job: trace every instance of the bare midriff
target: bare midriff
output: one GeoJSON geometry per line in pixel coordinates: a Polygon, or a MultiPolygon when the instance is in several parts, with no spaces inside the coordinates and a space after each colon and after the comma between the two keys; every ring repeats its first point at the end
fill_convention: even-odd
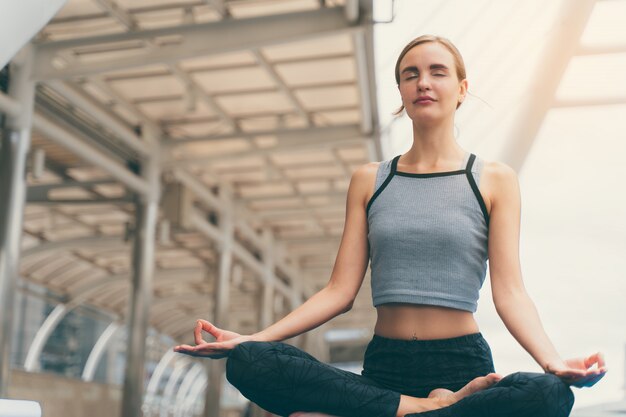
{"type": "Polygon", "coordinates": [[[472,312],[443,307],[400,303],[388,303],[377,307],[378,317],[374,331],[376,335],[388,338],[410,340],[426,340],[450,338],[479,332],[479,328],[472,312]]]}

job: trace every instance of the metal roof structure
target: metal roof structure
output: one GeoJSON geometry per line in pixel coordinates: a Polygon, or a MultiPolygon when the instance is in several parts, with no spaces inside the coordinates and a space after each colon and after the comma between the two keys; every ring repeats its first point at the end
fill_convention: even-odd
{"type": "MultiPolygon", "coordinates": [[[[199,229],[210,210],[223,210],[226,206],[210,197],[213,187],[230,186],[237,241],[250,257],[263,246],[260,232],[266,228],[283,250],[278,265],[284,264],[284,284],[277,286],[279,295],[291,296],[291,283],[302,276],[291,270],[315,268],[320,279],[306,285],[309,293],[330,276],[330,258],[342,231],[346,188],[353,169],[375,157],[372,51],[364,23],[350,22],[342,2],[297,1],[234,1],[218,6],[209,2],[118,2],[78,0],[69,1],[35,39],[35,78],[39,81],[36,116],[45,124],[33,134],[32,147],[45,155],[45,170],[36,178],[30,174],[21,276],[57,292],[123,316],[128,303],[131,262],[127,230],[133,222],[133,191],[144,191],[145,183],[130,169],[146,157],[159,156],[164,182],[186,186],[165,188],[162,202],[197,189],[189,204],[204,204],[185,225],[175,224],[161,213],[161,237],[155,255],[155,303],[151,309],[151,325],[182,342],[189,339],[189,323],[211,312],[212,271],[217,258],[215,237],[199,229]],[[80,142],[85,150],[79,156],[72,145],[80,142]]],[[[254,306],[260,282],[253,270],[243,267],[241,283],[233,288],[231,305],[240,309],[231,316],[233,328],[246,333],[258,328],[254,306]]]]}
{"type": "MultiPolygon", "coordinates": [[[[101,337],[105,345],[127,320],[141,322],[142,308],[151,327],[179,343],[189,343],[195,319],[204,317],[241,333],[252,333],[290,311],[327,282],[343,227],[346,191],[353,170],[371,160],[380,159],[373,60],[371,1],[175,1],[69,0],[12,63],[36,81],[25,208],[19,273],[23,281],[41,286],[63,300],[44,321],[33,340],[24,365],[26,370],[39,370],[39,356],[51,333],[70,311],[80,305],[89,305],[109,314],[113,323],[101,337]],[[150,305],[136,306],[144,302],[151,286],[154,293],[150,305]],[[145,233],[155,246],[133,238],[145,233]]],[[[26,105],[14,95],[3,96],[9,118],[18,116],[26,105]]],[[[338,320],[334,326],[351,326],[338,320]]]]}

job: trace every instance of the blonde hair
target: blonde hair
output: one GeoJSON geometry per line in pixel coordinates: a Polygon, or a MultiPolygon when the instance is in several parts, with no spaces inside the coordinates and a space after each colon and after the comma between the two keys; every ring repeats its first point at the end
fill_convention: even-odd
{"type": "MultiPolygon", "coordinates": [[[[466,79],[466,68],[462,57],[458,49],[446,38],[434,35],[425,34],[418,37],[409,42],[404,48],[398,58],[395,67],[395,76],[396,82],[399,86],[400,80],[400,62],[407,53],[412,48],[421,44],[432,42],[438,43],[444,46],[452,54],[456,69],[456,74],[459,81],[466,79]]],[[[404,109],[404,105],[400,105],[402,106],[392,114],[394,115],[399,115],[404,109]]],[[[458,109],[462,102],[458,102],[456,108],[458,109]]]]}

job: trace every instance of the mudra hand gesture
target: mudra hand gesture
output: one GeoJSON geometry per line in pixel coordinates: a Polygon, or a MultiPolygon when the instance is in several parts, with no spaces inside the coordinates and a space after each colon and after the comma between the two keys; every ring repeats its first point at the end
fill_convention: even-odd
{"type": "Polygon", "coordinates": [[[252,340],[252,336],[238,334],[234,332],[221,329],[217,327],[205,320],[199,319],[194,330],[194,334],[195,346],[185,344],[174,347],[174,351],[192,356],[203,357],[208,357],[214,359],[222,358],[228,356],[230,350],[239,344],[246,341],[252,340]],[[213,343],[205,341],[202,336],[202,330],[209,333],[216,339],[213,343]]]}
{"type": "Polygon", "coordinates": [[[565,360],[560,363],[548,363],[545,368],[545,372],[554,374],[568,384],[579,388],[592,386],[602,378],[606,374],[607,370],[602,353],[598,352],[587,357],[574,358],[565,360]],[[597,367],[593,368],[592,367],[597,364],[597,367]]]}

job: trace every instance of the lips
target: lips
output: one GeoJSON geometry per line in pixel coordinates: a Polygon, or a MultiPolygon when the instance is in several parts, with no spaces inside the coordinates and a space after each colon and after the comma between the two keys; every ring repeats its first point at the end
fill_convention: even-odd
{"type": "Polygon", "coordinates": [[[414,102],[414,103],[427,102],[431,101],[435,101],[432,97],[428,96],[419,96],[414,102]]]}

